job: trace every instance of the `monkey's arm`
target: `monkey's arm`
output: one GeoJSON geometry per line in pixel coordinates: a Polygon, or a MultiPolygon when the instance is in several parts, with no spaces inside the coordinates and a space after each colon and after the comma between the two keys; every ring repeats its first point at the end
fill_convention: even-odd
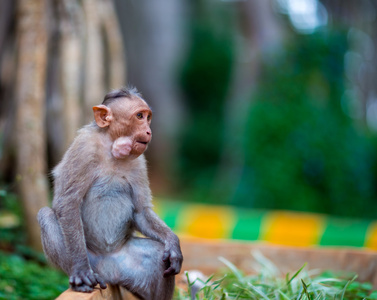
{"type": "Polygon", "coordinates": [[[92,271],[89,263],[80,208],[84,197],[95,177],[93,170],[93,160],[88,156],[84,157],[71,149],[79,148],[76,141],[66,153],[61,163],[55,168],[54,173],[55,182],[53,207],[62,231],[68,260],[66,263],[70,265],[70,277],[69,282],[74,289],[86,292],[99,283],[102,288],[106,288],[106,285],[100,277],[92,271]]]}
{"type": "Polygon", "coordinates": [[[171,230],[155,213],[152,209],[151,199],[152,199],[147,172],[145,159],[143,156],[138,159],[139,163],[138,168],[134,169],[132,178],[136,178],[132,185],[133,196],[132,200],[135,208],[134,217],[135,226],[137,230],[147,237],[160,242],[164,245],[163,259],[166,264],[166,269],[164,273],[164,277],[177,274],[180,272],[182,261],[183,259],[178,238],[171,230]]]}
{"type": "Polygon", "coordinates": [[[180,271],[183,258],[178,237],[174,234],[171,230],[155,213],[150,207],[144,207],[142,211],[135,213],[135,221],[137,230],[139,231],[144,235],[152,239],[159,241],[165,245],[164,249],[163,260],[167,265],[167,267],[163,275],[166,277],[178,274],[180,271]]]}

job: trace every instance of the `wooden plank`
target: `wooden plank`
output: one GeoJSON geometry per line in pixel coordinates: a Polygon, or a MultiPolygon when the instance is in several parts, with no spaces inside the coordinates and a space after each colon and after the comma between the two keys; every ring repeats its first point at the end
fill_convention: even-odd
{"type": "Polygon", "coordinates": [[[108,285],[107,289],[102,290],[97,286],[92,293],[86,293],[76,292],[70,289],[62,293],[56,300],[135,300],[139,299],[135,297],[130,293],[121,287],[108,285]]]}

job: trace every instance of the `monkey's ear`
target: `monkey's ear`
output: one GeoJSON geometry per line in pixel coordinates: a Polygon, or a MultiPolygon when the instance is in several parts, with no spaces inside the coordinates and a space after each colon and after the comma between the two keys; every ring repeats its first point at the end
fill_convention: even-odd
{"type": "Polygon", "coordinates": [[[99,127],[103,128],[109,126],[112,119],[112,113],[110,108],[104,105],[97,105],[99,106],[94,106],[93,109],[95,121],[99,127]]]}

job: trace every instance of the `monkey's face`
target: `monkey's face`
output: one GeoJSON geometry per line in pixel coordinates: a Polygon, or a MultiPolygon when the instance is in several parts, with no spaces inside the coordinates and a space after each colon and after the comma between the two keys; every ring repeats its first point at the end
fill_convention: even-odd
{"type": "Polygon", "coordinates": [[[112,155],[117,159],[123,159],[129,157],[135,158],[141,155],[146,149],[152,137],[152,133],[150,126],[152,115],[151,109],[149,107],[142,99],[135,97],[131,99],[126,98],[118,100],[108,107],[103,105],[98,106],[94,109],[95,117],[98,126],[103,127],[107,127],[107,133],[112,141],[111,150],[112,155]],[[95,111],[101,109],[105,110],[105,114],[100,112],[95,111]]]}

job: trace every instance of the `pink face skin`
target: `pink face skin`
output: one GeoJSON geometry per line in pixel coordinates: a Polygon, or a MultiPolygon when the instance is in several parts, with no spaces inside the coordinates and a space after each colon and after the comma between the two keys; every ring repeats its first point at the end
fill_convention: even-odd
{"type": "Polygon", "coordinates": [[[112,149],[111,151],[113,156],[117,159],[122,159],[130,155],[132,148],[133,141],[132,140],[130,137],[121,137],[117,139],[113,142],[112,149]]]}
{"type": "Polygon", "coordinates": [[[139,98],[135,98],[129,99],[125,98],[124,101],[118,101],[111,105],[111,108],[103,105],[93,107],[96,122],[99,127],[107,127],[109,136],[113,141],[111,147],[111,153],[115,159],[135,158],[141,155],[147,148],[148,143],[151,141],[152,135],[150,127],[152,113],[146,102],[139,98]]]}
{"type": "Polygon", "coordinates": [[[129,156],[133,157],[137,157],[143,153],[147,148],[148,144],[151,139],[150,138],[140,137],[141,138],[135,140],[128,136],[124,136],[115,140],[113,143],[111,151],[112,155],[117,159],[123,159],[129,156]]]}

